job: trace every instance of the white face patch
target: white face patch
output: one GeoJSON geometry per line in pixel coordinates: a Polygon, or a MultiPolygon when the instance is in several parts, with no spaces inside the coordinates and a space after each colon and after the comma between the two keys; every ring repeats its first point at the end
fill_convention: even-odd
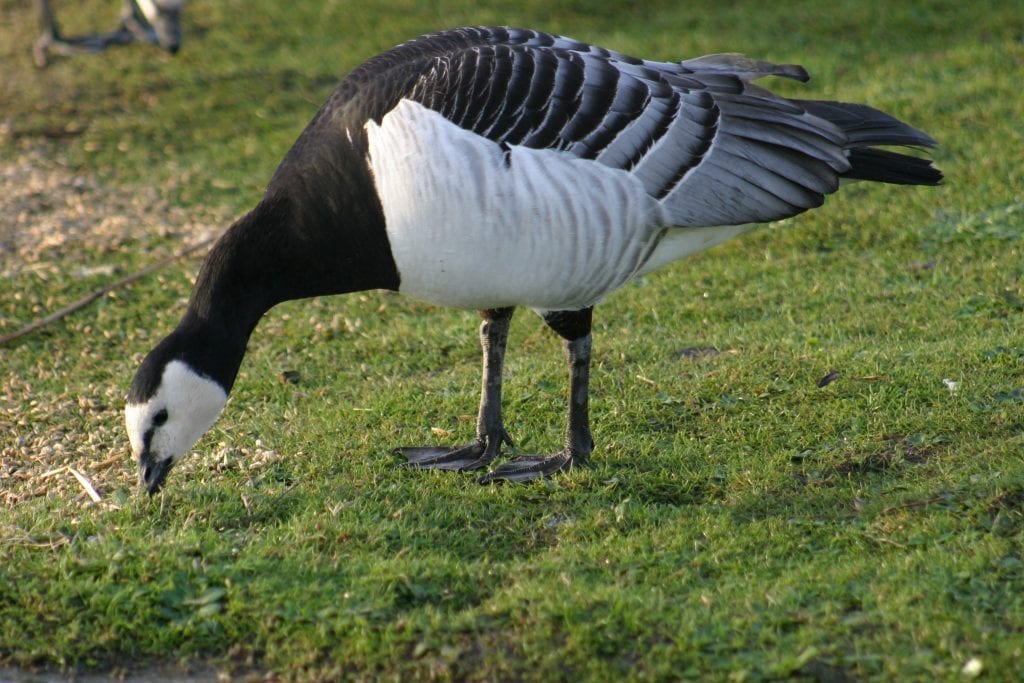
{"type": "Polygon", "coordinates": [[[226,402],[228,396],[217,383],[196,373],[185,362],[174,360],[165,366],[157,392],[146,403],[128,404],[125,409],[125,422],[134,457],[138,460],[148,445],[150,456],[155,462],[170,458],[176,462],[212,426],[226,402]]]}

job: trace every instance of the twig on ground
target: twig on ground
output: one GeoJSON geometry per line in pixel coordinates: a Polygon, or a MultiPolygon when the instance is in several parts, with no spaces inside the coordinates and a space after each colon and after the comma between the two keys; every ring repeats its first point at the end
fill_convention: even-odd
{"type": "Polygon", "coordinates": [[[174,254],[92,292],[72,303],[9,334],[0,336],[0,346],[36,331],[81,309],[108,293],[132,283],[210,244],[216,237],[209,237],[185,248],[174,254]]]}

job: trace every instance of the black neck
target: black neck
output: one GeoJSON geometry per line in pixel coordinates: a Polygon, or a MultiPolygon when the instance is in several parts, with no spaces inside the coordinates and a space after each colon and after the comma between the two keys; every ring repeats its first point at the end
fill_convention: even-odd
{"type": "MultiPolygon", "coordinates": [[[[321,130],[315,150],[307,147],[302,155],[289,154],[276,173],[263,200],[254,209],[231,226],[211,250],[200,270],[187,311],[177,331],[202,341],[194,346],[209,347],[209,357],[194,359],[195,366],[229,389],[234,381],[250,334],[266,311],[282,301],[373,289],[397,289],[399,278],[386,236],[383,213],[365,161],[340,134],[326,138],[321,130]]],[[[306,133],[295,146],[302,147],[306,133]]]]}

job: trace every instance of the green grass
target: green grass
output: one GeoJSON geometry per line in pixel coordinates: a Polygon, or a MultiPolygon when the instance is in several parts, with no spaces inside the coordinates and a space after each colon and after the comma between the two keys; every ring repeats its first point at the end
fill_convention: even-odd
{"type": "MultiPolygon", "coordinates": [[[[0,664],[106,669],[184,660],[296,679],[610,680],[665,679],[951,680],[975,657],[986,680],[1016,680],[1024,661],[1024,300],[1022,245],[1024,15],[1010,2],[679,3],[421,2],[189,2],[183,52],[173,59],[139,46],[32,69],[29,3],[0,0],[2,154],[31,148],[114,185],[156,186],[177,205],[239,213],[254,204],[277,162],[339,78],[362,59],[416,33],[459,24],[510,23],[550,29],[644,56],[670,58],[725,51],[805,64],[816,78],[810,86],[771,83],[788,94],[869,102],[917,124],[941,141],[938,161],[949,179],[940,189],[848,186],[825,207],[646,277],[597,308],[592,413],[597,444],[593,467],[533,486],[478,487],[471,477],[399,470],[390,448],[471,436],[479,379],[475,313],[434,309],[384,292],[290,303],[273,310],[257,329],[227,410],[160,497],[139,497],[120,416],[122,398],[141,355],[174,326],[199,261],[190,259],[0,351],[5,374],[0,414],[1,490],[12,502],[0,509],[0,664]],[[52,477],[25,482],[19,473],[72,465],[98,478],[103,457],[117,462],[98,506],[52,477]],[[680,351],[711,346],[723,353],[691,357],[680,351]],[[834,369],[840,378],[820,389],[815,382],[834,369]],[[74,133],[54,141],[40,133],[56,129],[74,133]],[[279,380],[286,370],[299,370],[297,383],[279,380]]],[[[506,416],[519,451],[551,450],[561,442],[565,370],[557,342],[530,313],[514,320],[507,363],[506,416]]],[[[0,333],[96,287],[103,278],[75,278],[71,266],[111,264],[127,273],[172,244],[139,236],[146,249],[80,253],[53,272],[17,268],[0,286],[0,333]]],[[[57,4],[69,32],[106,27],[116,13],[110,0],[57,4]]]]}

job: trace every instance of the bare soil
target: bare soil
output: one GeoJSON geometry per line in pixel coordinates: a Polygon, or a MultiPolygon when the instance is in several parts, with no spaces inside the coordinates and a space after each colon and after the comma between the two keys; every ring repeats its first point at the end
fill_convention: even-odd
{"type": "Polygon", "coordinates": [[[197,241],[223,226],[223,212],[206,212],[202,215],[171,205],[156,187],[125,187],[103,183],[83,172],[74,170],[49,154],[44,146],[26,146],[16,157],[0,160],[0,276],[7,278],[24,270],[62,272],[75,265],[75,257],[85,252],[111,252],[130,241],[143,245],[170,236],[186,243],[197,241]]]}
{"type": "MultiPolygon", "coordinates": [[[[122,275],[118,250],[131,249],[156,261],[221,230],[226,223],[223,211],[192,211],[171,205],[158,187],[127,187],[105,182],[70,167],[50,151],[53,145],[23,141],[19,151],[0,160],[0,296],[18,298],[27,295],[14,281],[29,282],[46,292],[48,282],[63,283],[84,277],[102,285],[122,275]]],[[[44,391],[35,388],[46,373],[60,374],[89,360],[54,357],[30,376],[0,372],[0,506],[14,505],[24,499],[39,496],[55,496],[89,505],[110,503],[107,493],[133,485],[134,470],[118,418],[126,387],[105,383],[90,386],[85,393],[44,391]],[[91,413],[89,433],[67,427],[81,421],[82,413],[91,413]]],[[[71,302],[49,294],[31,307],[33,317],[41,317],[71,302]]],[[[0,333],[9,333],[32,321],[0,317],[0,333]]],[[[23,344],[38,344],[39,332],[17,341],[23,344]]],[[[85,326],[82,333],[100,335],[104,332],[85,326]]],[[[88,309],[71,315],[88,317],[88,309]]]]}

